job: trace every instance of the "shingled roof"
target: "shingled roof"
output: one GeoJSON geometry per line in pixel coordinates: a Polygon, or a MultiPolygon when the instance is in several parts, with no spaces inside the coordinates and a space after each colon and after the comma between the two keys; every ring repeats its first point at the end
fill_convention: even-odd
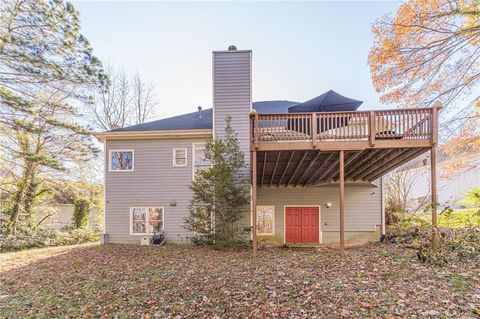
{"type": "MultiPolygon", "coordinates": [[[[122,128],[115,129],[109,132],[147,131],[181,130],[208,129],[212,129],[213,121],[213,112],[211,108],[204,110],[181,115],[176,116],[154,121],[122,128]]],[[[263,101],[261,102],[256,102],[252,103],[252,108],[256,110],[259,113],[287,113],[289,107],[298,104],[298,102],[286,101],[263,101]]]]}
{"type": "MultiPolygon", "coordinates": [[[[302,103],[283,100],[273,101],[252,102],[252,107],[260,114],[307,112],[352,111],[357,109],[363,101],[351,99],[343,96],[331,90],[315,98],[302,103]]],[[[159,120],[112,130],[109,132],[157,131],[184,130],[191,130],[212,129],[213,125],[213,110],[212,108],[159,120]]]]}

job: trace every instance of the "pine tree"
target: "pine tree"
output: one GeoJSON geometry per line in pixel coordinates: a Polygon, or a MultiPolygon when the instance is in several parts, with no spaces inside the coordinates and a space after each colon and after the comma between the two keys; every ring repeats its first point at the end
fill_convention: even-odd
{"type": "Polygon", "coordinates": [[[230,116],[226,121],[227,123],[224,136],[208,142],[205,149],[205,159],[211,162],[211,166],[196,173],[195,178],[192,183],[193,198],[190,205],[190,215],[185,219],[186,228],[195,234],[193,240],[199,242],[214,243],[221,246],[227,246],[243,240],[247,232],[238,223],[242,212],[249,208],[245,207],[249,202],[249,187],[240,177],[240,172],[245,166],[244,154],[240,149],[237,137],[231,126],[230,116]]]}
{"type": "Polygon", "coordinates": [[[10,231],[15,234],[19,217],[25,207],[26,194],[33,178],[42,172],[52,172],[64,170],[79,162],[84,161],[95,151],[92,145],[88,130],[80,123],[80,106],[89,101],[88,92],[92,86],[102,86],[106,81],[100,62],[93,54],[87,39],[79,32],[80,28],[78,13],[72,5],[59,0],[48,1],[36,0],[0,0],[0,80],[0,141],[3,146],[1,156],[2,164],[12,181],[11,200],[17,202],[10,213],[10,231]]]}

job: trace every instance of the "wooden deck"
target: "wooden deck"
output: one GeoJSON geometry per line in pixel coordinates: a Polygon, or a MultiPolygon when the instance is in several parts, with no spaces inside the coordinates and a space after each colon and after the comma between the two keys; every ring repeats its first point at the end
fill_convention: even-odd
{"type": "Polygon", "coordinates": [[[438,137],[438,108],[433,108],[327,113],[271,114],[251,114],[251,149],[257,153],[257,183],[261,186],[307,186],[338,182],[339,178],[339,151],[345,151],[345,181],[363,181],[372,182],[390,171],[422,154],[436,145],[438,137]]]}
{"type": "Polygon", "coordinates": [[[398,109],[394,110],[323,113],[268,114],[251,114],[251,132],[252,146],[258,151],[315,149],[326,150],[359,150],[369,148],[427,147],[436,143],[438,137],[437,130],[438,112],[436,107],[420,109],[398,109]]]}
{"type": "MultiPolygon", "coordinates": [[[[250,113],[250,145],[252,165],[252,207],[256,208],[257,196],[257,186],[279,187],[283,186],[300,187],[316,186],[329,183],[338,183],[340,192],[340,230],[340,252],[344,254],[345,242],[345,181],[372,182],[394,169],[426,152],[431,150],[431,198],[432,224],[434,228],[432,243],[436,242],[437,215],[436,202],[436,146],[438,142],[438,107],[418,109],[403,109],[372,111],[321,113],[267,114],[250,113]]],[[[253,235],[253,253],[257,253],[257,243],[256,226],[257,214],[255,209],[252,215],[253,235]]]]}

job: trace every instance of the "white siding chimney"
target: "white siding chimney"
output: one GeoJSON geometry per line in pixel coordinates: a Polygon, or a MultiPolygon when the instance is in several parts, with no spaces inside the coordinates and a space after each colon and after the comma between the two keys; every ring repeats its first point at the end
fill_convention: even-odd
{"type": "Polygon", "coordinates": [[[251,97],[252,95],[252,50],[237,50],[234,46],[230,46],[228,51],[213,51],[213,129],[214,137],[219,137],[223,135],[226,123],[225,119],[230,115],[232,119],[231,123],[233,128],[238,136],[241,149],[245,154],[246,163],[249,167],[250,160],[249,139],[249,115],[252,105],[251,97]]]}

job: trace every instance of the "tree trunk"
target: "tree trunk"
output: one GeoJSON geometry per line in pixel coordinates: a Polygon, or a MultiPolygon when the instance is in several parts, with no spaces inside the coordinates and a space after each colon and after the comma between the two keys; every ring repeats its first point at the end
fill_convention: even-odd
{"type": "Polygon", "coordinates": [[[27,162],[22,179],[18,186],[18,190],[17,190],[16,194],[19,194],[15,197],[16,202],[12,211],[10,219],[11,224],[10,228],[10,232],[13,236],[16,234],[19,216],[22,209],[22,205],[25,195],[26,188],[28,187],[33,170],[33,164],[27,162]]]}

